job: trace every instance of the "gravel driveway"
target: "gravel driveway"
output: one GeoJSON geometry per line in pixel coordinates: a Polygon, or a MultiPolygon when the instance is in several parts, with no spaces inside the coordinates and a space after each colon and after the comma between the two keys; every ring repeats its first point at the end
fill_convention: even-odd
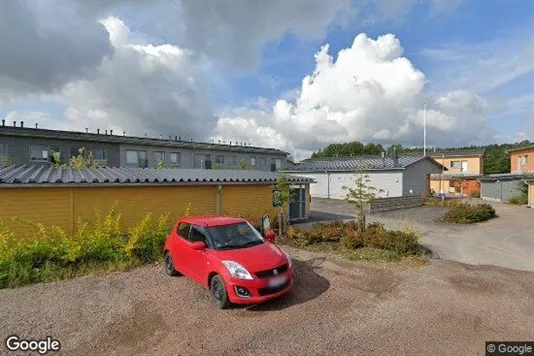
{"type": "MultiPolygon", "coordinates": [[[[290,295],[259,307],[218,310],[212,303],[206,290],[183,277],[167,277],[160,266],[149,266],[122,273],[116,273],[105,276],[89,276],[63,282],[42,284],[10,290],[0,290],[0,329],[4,335],[15,334],[28,338],[51,336],[62,341],[62,354],[77,355],[321,355],[329,354],[350,355],[420,354],[431,355],[483,355],[485,340],[534,340],[534,273],[494,267],[479,267],[434,259],[429,266],[419,267],[391,264],[352,263],[333,256],[286,248],[295,259],[296,279],[294,290],[290,295]]],[[[1,345],[0,355],[8,351],[1,345]]]]}

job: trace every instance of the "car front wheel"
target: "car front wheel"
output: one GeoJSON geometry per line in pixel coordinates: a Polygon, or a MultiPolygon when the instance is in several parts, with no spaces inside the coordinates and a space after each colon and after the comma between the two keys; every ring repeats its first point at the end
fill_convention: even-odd
{"type": "Polygon", "coordinates": [[[175,276],[179,275],[178,271],[176,271],[172,257],[170,253],[170,252],[167,251],[164,256],[164,266],[166,274],[170,276],[175,276]]]}
{"type": "Polygon", "coordinates": [[[210,290],[213,298],[215,302],[220,309],[224,309],[228,308],[231,304],[225,286],[223,279],[219,275],[215,275],[211,280],[210,285],[210,290]]]}

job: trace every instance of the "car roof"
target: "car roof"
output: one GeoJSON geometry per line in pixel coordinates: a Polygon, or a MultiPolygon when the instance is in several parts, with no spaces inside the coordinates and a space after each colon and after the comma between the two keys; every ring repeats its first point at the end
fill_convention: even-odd
{"type": "Polygon", "coordinates": [[[189,216],[180,219],[180,223],[188,223],[196,225],[200,225],[210,227],[228,225],[239,223],[246,222],[246,220],[242,218],[231,217],[225,216],[189,216]]]}

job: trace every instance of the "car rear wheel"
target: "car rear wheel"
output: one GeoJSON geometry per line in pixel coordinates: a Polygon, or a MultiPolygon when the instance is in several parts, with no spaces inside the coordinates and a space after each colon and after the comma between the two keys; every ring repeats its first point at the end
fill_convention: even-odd
{"type": "Polygon", "coordinates": [[[172,257],[170,253],[170,252],[167,251],[164,256],[164,266],[166,274],[170,276],[175,276],[179,275],[178,271],[176,271],[172,257]]]}
{"type": "Polygon", "coordinates": [[[211,280],[210,285],[210,290],[213,298],[215,302],[220,309],[224,309],[228,308],[231,304],[225,286],[223,279],[219,275],[215,275],[211,280]]]}

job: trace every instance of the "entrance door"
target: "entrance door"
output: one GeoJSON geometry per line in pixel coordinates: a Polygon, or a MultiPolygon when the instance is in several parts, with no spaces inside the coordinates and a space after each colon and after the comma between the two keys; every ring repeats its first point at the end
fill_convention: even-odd
{"type": "Polygon", "coordinates": [[[289,220],[300,220],[306,218],[306,190],[304,184],[299,186],[291,186],[290,189],[289,217],[289,220]]]}

